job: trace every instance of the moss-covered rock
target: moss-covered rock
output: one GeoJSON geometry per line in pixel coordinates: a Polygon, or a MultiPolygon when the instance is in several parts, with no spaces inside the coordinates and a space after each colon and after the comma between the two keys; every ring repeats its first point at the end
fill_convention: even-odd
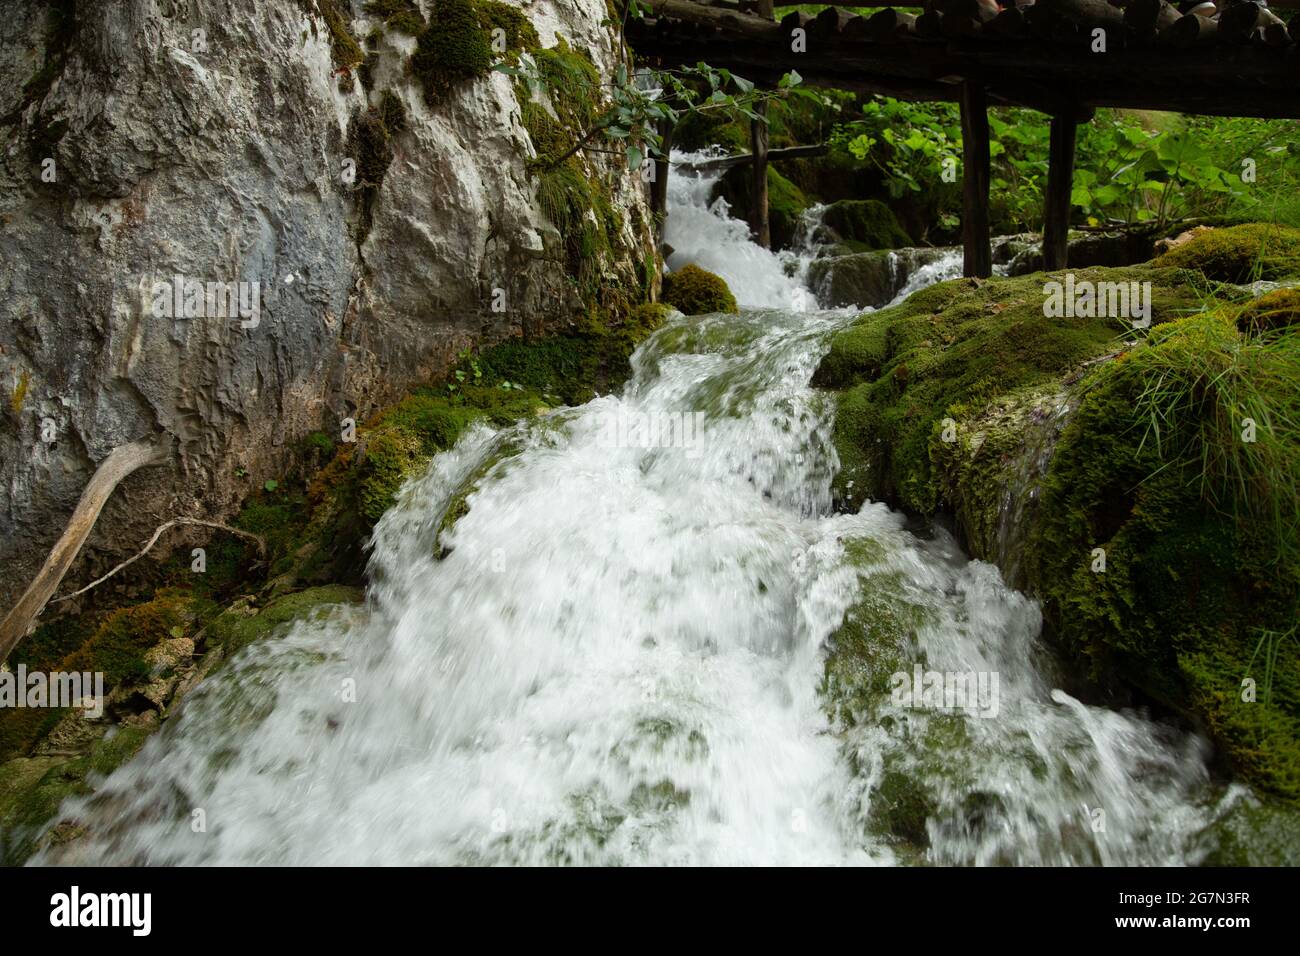
{"type": "Polygon", "coordinates": [[[1252,223],[1225,228],[1210,229],[1165,253],[1155,261],[1160,266],[1197,269],[1210,279],[1241,284],[1256,279],[1273,280],[1300,275],[1300,229],[1266,223],[1252,223]]]}
{"type": "Polygon", "coordinates": [[[1201,854],[1200,865],[1224,867],[1293,866],[1300,865],[1300,809],[1273,801],[1263,802],[1251,799],[1241,799],[1226,814],[1197,836],[1196,843],[1201,854]]]}
{"type": "Polygon", "coordinates": [[[363,592],[358,588],[346,585],[328,585],[298,591],[279,597],[260,609],[241,602],[225,610],[208,625],[204,636],[208,648],[221,647],[224,659],[228,660],[249,644],[272,635],[279,629],[299,620],[305,619],[321,609],[340,604],[352,604],[363,600],[363,592]]]}
{"type": "Polygon", "coordinates": [[[479,15],[472,0],[439,0],[432,6],[428,26],[418,37],[416,49],[410,60],[411,71],[421,84],[427,101],[431,104],[460,82],[487,75],[493,65],[493,53],[490,45],[491,35],[480,24],[479,15]]]}
{"type": "Polygon", "coordinates": [[[1257,788],[1293,801],[1300,798],[1300,658],[1295,624],[1300,581],[1300,422],[1300,336],[1289,323],[1256,335],[1257,322],[1239,317],[1285,313],[1285,297],[1251,303],[1206,302],[1190,273],[1166,268],[1081,271],[1078,281],[1152,281],[1153,328],[1139,343],[1125,321],[1106,318],[1046,318],[1042,276],[982,282],[962,280],[931,287],[895,307],[866,315],[835,338],[815,380],[841,390],[834,436],[843,468],[836,485],[842,502],[854,507],[868,497],[889,499],[924,515],[952,511],[974,556],[998,562],[1010,580],[1039,596],[1050,633],[1097,681],[1121,681],[1208,728],[1239,774],[1257,788]]]}
{"type": "Polygon", "coordinates": [[[888,250],[912,245],[912,240],[902,228],[892,210],[882,202],[875,200],[842,200],[826,206],[822,218],[821,241],[839,241],[857,243],[865,250],[888,250]]]}
{"type": "Polygon", "coordinates": [[[698,315],[719,312],[736,312],[738,307],[735,299],[725,281],[720,277],[693,264],[689,264],[664,276],[662,301],[687,315],[698,315]]]}
{"type": "Polygon", "coordinates": [[[155,728],[141,727],[113,727],[105,729],[86,754],[71,758],[61,755],[14,758],[0,765],[0,865],[18,865],[44,844],[63,840],[77,834],[75,821],[50,832],[48,825],[65,799],[92,793],[96,782],[123,764],[138,752],[155,728]]]}
{"type": "MultiPolygon", "coordinates": [[[[855,507],[868,497],[890,500],[927,515],[936,509],[939,493],[930,463],[930,442],[938,438],[943,418],[959,422],[993,399],[1019,388],[1058,379],[1082,363],[1113,350],[1119,337],[1131,328],[1126,321],[1104,317],[1050,318],[1044,315],[1044,274],[1012,279],[956,280],[935,285],[888,309],[866,314],[853,326],[835,336],[814,380],[818,384],[843,388],[834,432],[842,466],[836,488],[845,502],[855,507]]],[[[1151,281],[1153,322],[1163,322],[1198,307],[1198,300],[1177,271],[1134,267],[1124,270],[1085,270],[1076,275],[1077,281],[1151,281]]]]}

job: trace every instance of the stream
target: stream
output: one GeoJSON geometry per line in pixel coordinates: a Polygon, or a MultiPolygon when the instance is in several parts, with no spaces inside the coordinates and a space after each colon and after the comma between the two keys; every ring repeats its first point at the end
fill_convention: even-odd
{"type": "MultiPolygon", "coordinates": [[[[852,321],[857,309],[821,311],[801,281],[813,250],[775,255],[749,242],[744,226],[707,203],[709,181],[673,177],[667,233],[674,267],[692,260],[728,279],[742,314],[673,319],[638,350],[626,390],[498,432],[479,426],[406,488],[375,530],[366,606],[341,608],[248,648],[187,699],[183,712],[89,798],[66,809],[88,825],[89,836],[36,861],[146,864],[1177,864],[1195,862],[1194,836],[1215,814],[1205,741],[1140,714],[1085,705],[1059,690],[1036,603],[1004,585],[995,567],[968,558],[944,531],[922,532],[879,502],[845,515],[831,509],[833,401],[808,385],[832,332],[852,321]],[[995,708],[953,714],[907,709],[880,721],[839,721],[823,679],[829,640],[850,610],[881,594],[916,611],[915,641],[928,670],[997,675],[995,708]],[[879,826],[887,789],[900,781],[929,793],[917,840],[900,841],[879,826]],[[469,511],[438,539],[447,504],[469,488],[469,511]]],[[[961,272],[948,258],[912,277],[903,293],[961,272]]]]}

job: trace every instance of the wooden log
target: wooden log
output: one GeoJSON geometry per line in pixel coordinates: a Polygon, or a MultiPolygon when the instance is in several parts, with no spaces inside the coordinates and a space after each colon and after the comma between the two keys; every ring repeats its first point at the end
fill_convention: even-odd
{"type": "Polygon", "coordinates": [[[916,36],[927,38],[938,38],[941,34],[942,15],[935,9],[927,9],[916,18],[915,29],[916,36]]]}
{"type": "Polygon", "coordinates": [[[1052,116],[1050,122],[1049,167],[1047,189],[1044,199],[1043,258],[1044,270],[1051,271],[1066,268],[1067,262],[1069,216],[1077,125],[1073,113],[1059,113],[1052,116]]]}
{"type": "MultiPolygon", "coordinates": [[[[1285,48],[1293,43],[1286,23],[1275,17],[1273,21],[1266,24],[1262,32],[1263,41],[1265,45],[1278,48],[1285,48]]],[[[1296,21],[1300,21],[1299,16],[1296,21]]]]}
{"type": "MultiPolygon", "coordinates": [[[[741,153],[735,155],[716,158],[696,163],[683,162],[674,164],[679,171],[690,172],[716,171],[750,163],[753,159],[753,153],[741,153]]],[[[813,157],[825,155],[829,152],[828,143],[768,150],[766,159],[769,163],[792,159],[813,157]]]]}
{"type": "Polygon", "coordinates": [[[1220,42],[1243,43],[1249,41],[1258,28],[1261,32],[1266,23],[1277,18],[1253,0],[1243,0],[1221,10],[1217,19],[1217,37],[1220,42]]]}
{"type": "Polygon", "coordinates": [[[809,26],[809,36],[822,40],[841,33],[846,24],[855,17],[841,9],[830,7],[815,16],[809,26]]]}
{"type": "Polygon", "coordinates": [[[1123,13],[1124,22],[1132,37],[1142,42],[1152,42],[1160,30],[1173,24],[1180,16],[1178,10],[1166,0],[1130,0],[1123,13]]]}
{"type": "Polygon", "coordinates": [[[1008,39],[1020,39],[1028,34],[1028,26],[1025,20],[1025,12],[1020,8],[1012,6],[1004,9],[992,20],[984,24],[982,32],[986,36],[1008,39]]]}
{"type": "Polygon", "coordinates": [[[970,277],[986,278],[992,274],[992,260],[988,203],[989,195],[990,167],[989,135],[986,92],[978,80],[963,80],[961,91],[961,117],[963,148],[963,205],[962,224],[963,246],[963,275],[970,277]]]}
{"type": "Polygon", "coordinates": [[[797,28],[805,29],[805,33],[812,19],[810,15],[801,11],[792,11],[780,19],[779,24],[782,34],[788,37],[793,30],[797,28]]]}
{"type": "MultiPolygon", "coordinates": [[[[916,15],[890,8],[879,11],[868,18],[859,18],[854,22],[864,24],[861,28],[864,38],[871,42],[892,42],[913,32],[915,28],[916,15]]],[[[851,31],[846,29],[846,36],[851,31]]]]}
{"type": "Polygon", "coordinates": [[[1160,32],[1159,39],[1161,43],[1180,49],[1185,49],[1214,42],[1216,38],[1218,25],[1216,21],[1194,14],[1188,13],[1160,32]]]}

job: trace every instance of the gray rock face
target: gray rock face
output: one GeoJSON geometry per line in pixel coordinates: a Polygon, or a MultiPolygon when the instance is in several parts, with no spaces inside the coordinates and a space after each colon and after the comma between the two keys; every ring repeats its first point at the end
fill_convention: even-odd
{"type": "MultiPolygon", "coordinates": [[[[525,162],[533,153],[511,77],[498,73],[460,84],[430,108],[404,68],[416,40],[389,29],[376,38],[369,90],[331,58],[331,34],[314,3],[289,0],[125,0],[75,3],[75,27],[61,29],[43,2],[13,0],[0,22],[0,180],[0,381],[5,389],[0,424],[0,609],[12,602],[58,535],[89,475],[113,446],[145,436],[171,437],[176,449],[170,466],[143,469],[119,487],[68,580],[81,579],[140,547],[155,525],[175,514],[222,517],[265,480],[284,473],[303,434],[367,415],[442,370],[468,345],[563,327],[581,307],[565,269],[559,234],[539,210],[525,162]],[[362,236],[356,187],[343,176],[351,118],[376,103],[384,89],[399,97],[408,118],[372,207],[372,227],[362,236]],[[175,278],[203,283],[242,283],[253,312],[216,314],[220,301],[196,296],[198,316],[170,317],[157,285],[175,278]],[[505,311],[492,309],[496,289],[503,290],[505,311]]],[[[546,47],[562,36],[607,74],[620,52],[602,0],[538,0],[525,8],[546,47]]],[[[643,185],[596,156],[591,171],[611,178],[611,202],[623,216],[626,248],[652,255],[643,185]]],[[[335,0],[356,38],[380,26],[359,1],[335,0]]],[[[635,263],[606,262],[607,282],[625,282],[635,263]]]]}

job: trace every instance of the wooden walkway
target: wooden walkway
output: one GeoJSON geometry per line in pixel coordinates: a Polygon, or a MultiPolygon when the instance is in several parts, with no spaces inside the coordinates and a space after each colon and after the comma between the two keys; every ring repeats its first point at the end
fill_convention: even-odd
{"type": "MultiPolygon", "coordinates": [[[[712,0],[649,0],[652,15],[627,23],[627,38],[638,56],[664,67],[705,62],[769,86],[793,69],[809,84],[913,100],[952,101],[961,104],[963,136],[963,233],[967,275],[991,275],[988,215],[989,163],[987,109],[990,104],[1030,107],[1050,115],[1049,179],[1044,209],[1044,264],[1047,269],[1064,268],[1076,125],[1090,120],[1097,107],[1119,107],[1218,115],[1300,119],[1300,14],[1290,28],[1268,8],[1250,0],[1222,0],[1222,10],[1182,14],[1164,0],[1037,0],[1003,0],[932,0],[918,16],[869,0],[840,0],[815,17],[793,12],[775,21],[770,0],[712,0]],[[869,16],[849,11],[881,7],[869,16]]],[[[755,134],[754,173],[766,184],[766,137],[755,134]]],[[[1273,8],[1300,6],[1300,0],[1274,0],[1273,8]]]]}

